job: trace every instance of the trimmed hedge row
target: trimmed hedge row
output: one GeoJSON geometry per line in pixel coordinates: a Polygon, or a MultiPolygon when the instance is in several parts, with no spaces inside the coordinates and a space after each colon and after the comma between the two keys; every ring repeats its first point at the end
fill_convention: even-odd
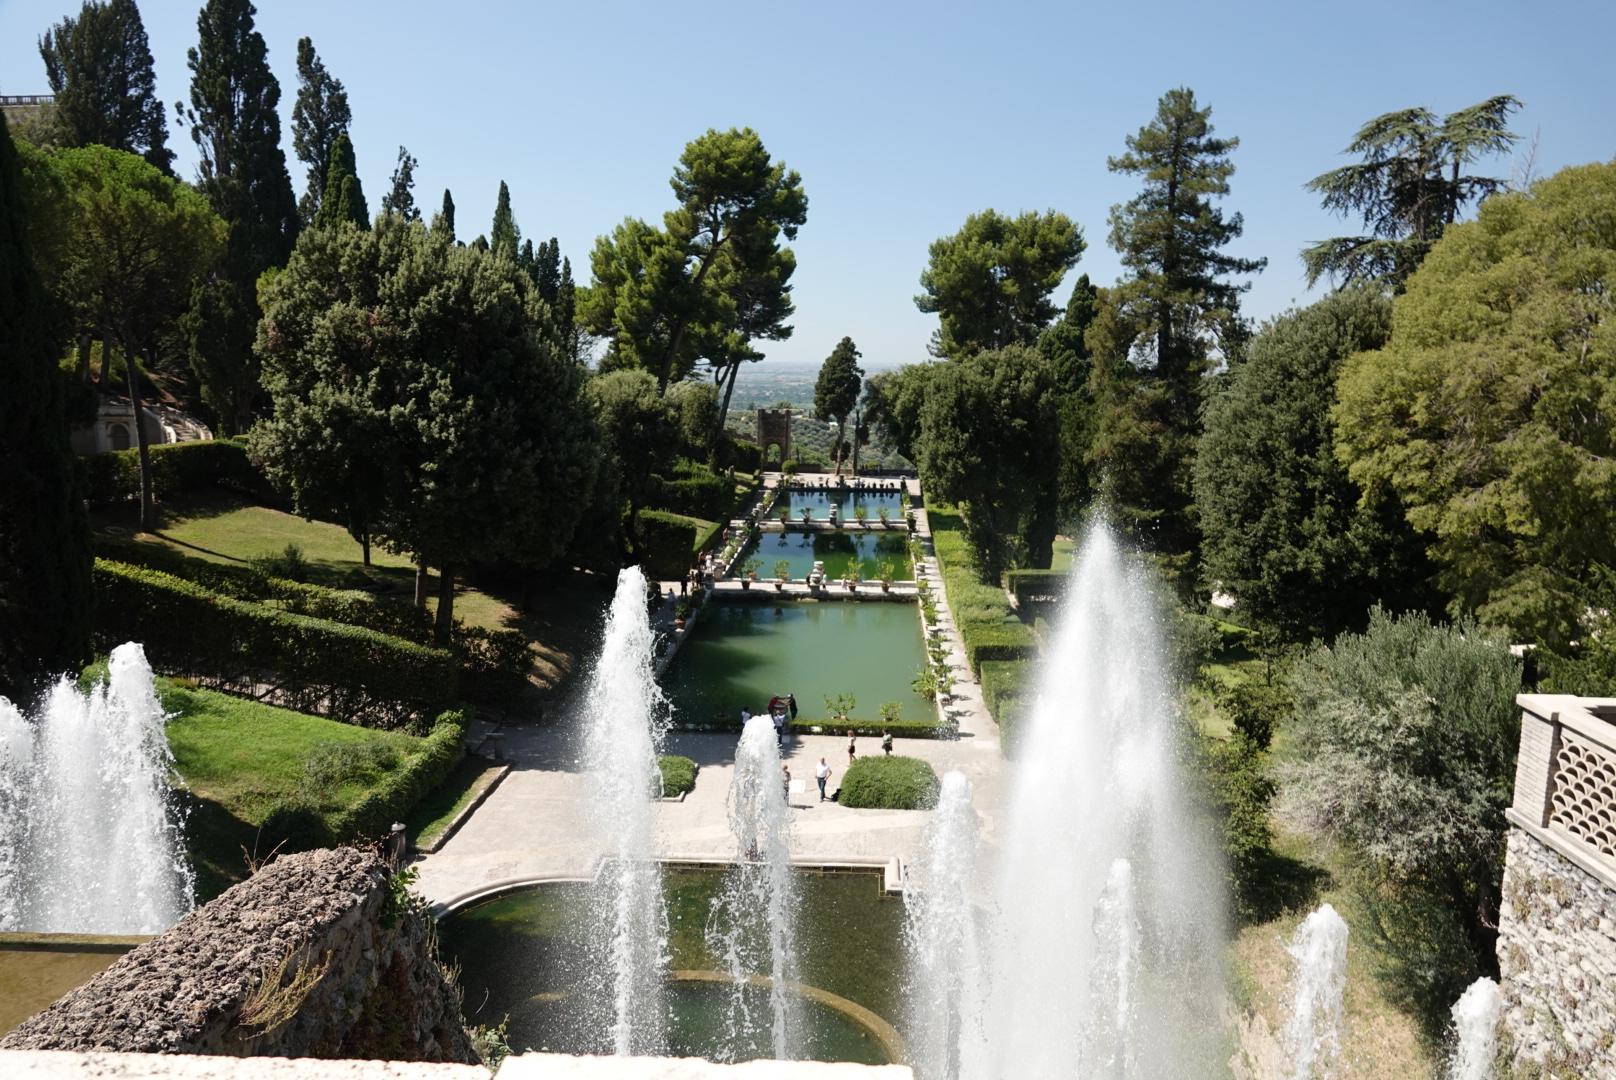
{"type": "MultiPolygon", "coordinates": [[[[115,561],[159,571],[194,583],[228,598],[251,603],[272,603],[286,613],[355,626],[430,646],[434,632],[434,619],[428,611],[401,604],[380,603],[368,592],[336,589],[269,576],[252,567],[214,563],[152,544],[97,535],[92,539],[96,555],[115,561]]],[[[517,630],[490,630],[457,622],[452,632],[452,644],[461,666],[459,692],[471,701],[502,702],[513,700],[525,689],[533,658],[526,636],[517,630]]]]}
{"type": "Polygon", "coordinates": [[[681,578],[690,568],[698,530],[697,524],[689,518],[655,510],[641,510],[637,516],[639,531],[645,545],[647,573],[655,580],[675,580],[681,578]]]}
{"type": "Polygon", "coordinates": [[[1007,661],[1031,658],[1037,654],[1037,642],[1031,631],[1016,618],[1003,591],[979,581],[958,513],[942,506],[928,507],[928,517],[945,590],[973,673],[980,675],[985,661],[1007,661]]]}
{"type": "Polygon", "coordinates": [[[1015,597],[1018,604],[1023,606],[1033,603],[1057,601],[1064,596],[1071,575],[1064,572],[1047,570],[1025,569],[1009,571],[1005,576],[1006,586],[1015,597]]]}
{"type": "MultiPolygon", "coordinates": [[[[279,501],[272,487],[251,461],[245,444],[228,440],[211,440],[149,446],[154,497],[161,499],[177,493],[219,486],[240,492],[259,500],[279,501]]],[[[140,487],[138,449],[83,455],[79,460],[88,497],[93,503],[112,503],[138,499],[140,487]]]]}
{"type": "Polygon", "coordinates": [[[980,678],[983,700],[1000,731],[1001,745],[1008,753],[1019,736],[1023,719],[1032,706],[1034,689],[1032,685],[1033,664],[1026,660],[998,661],[984,661],[980,678]]]}
{"type": "Polygon", "coordinates": [[[323,814],[312,802],[290,797],[271,809],[260,828],[259,849],[292,852],[387,837],[394,822],[401,821],[428,794],[442,784],[464,755],[463,740],[473,715],[470,709],[460,708],[442,711],[422,745],[355,805],[343,811],[323,814]]]}
{"type": "Polygon", "coordinates": [[[734,512],[736,500],[734,485],[731,481],[703,470],[701,474],[686,475],[672,480],[665,479],[659,480],[657,493],[652,500],[657,509],[675,514],[707,520],[728,519],[734,512]]]}
{"type": "Polygon", "coordinates": [[[716,521],[697,534],[692,546],[692,553],[697,554],[708,550],[717,548],[723,532],[727,525],[726,521],[716,521]]]}
{"type": "Polygon", "coordinates": [[[317,619],[231,598],[170,574],[97,558],[93,573],[96,598],[95,647],[102,652],[130,639],[142,642],[155,665],[169,672],[187,675],[208,688],[230,690],[300,711],[376,728],[417,727],[456,695],[457,666],[451,653],[352,625],[317,619]]]}
{"type": "Polygon", "coordinates": [[[890,756],[859,757],[843,774],[837,800],[840,805],[856,808],[895,809],[927,809],[935,804],[939,783],[934,767],[922,759],[896,755],[890,756]]]}

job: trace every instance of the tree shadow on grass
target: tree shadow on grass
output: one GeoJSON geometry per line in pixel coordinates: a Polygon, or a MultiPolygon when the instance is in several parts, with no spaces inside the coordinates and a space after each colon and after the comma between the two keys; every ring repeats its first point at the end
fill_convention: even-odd
{"type": "Polygon", "coordinates": [[[1317,904],[1321,895],[1333,885],[1332,875],[1327,869],[1310,861],[1270,849],[1256,859],[1237,887],[1237,905],[1240,923],[1244,926],[1271,922],[1287,913],[1311,908],[1317,904]]]}
{"type": "MultiPolygon", "coordinates": [[[[180,788],[173,793],[184,815],[184,835],[186,850],[195,875],[195,899],[198,905],[211,901],[228,888],[250,876],[246,853],[253,853],[259,842],[258,827],[235,816],[216,801],[199,797],[180,788]]],[[[256,852],[255,858],[262,860],[268,857],[269,851],[256,852]]]]}

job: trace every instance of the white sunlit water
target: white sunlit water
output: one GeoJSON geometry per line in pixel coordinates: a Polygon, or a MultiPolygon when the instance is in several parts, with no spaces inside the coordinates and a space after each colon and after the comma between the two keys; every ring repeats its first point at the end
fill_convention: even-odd
{"type": "Polygon", "coordinates": [[[795,933],[796,896],[791,861],[790,813],[774,726],[768,715],[748,719],[736,749],[734,771],[728,795],[728,818],[736,849],[736,862],[712,911],[707,931],[710,948],[722,959],[732,982],[726,1033],[728,1046],[752,1045],[766,1029],[775,1059],[795,1059],[802,1045],[800,1002],[788,985],[798,979],[795,933]],[[768,1016],[759,1015],[746,990],[750,977],[765,972],[769,977],[768,1016]]]}
{"type": "Polygon", "coordinates": [[[1289,1063],[1293,1080],[1327,1076],[1340,1054],[1347,958],[1348,926],[1328,902],[1304,919],[1287,950],[1297,964],[1287,996],[1288,1017],[1279,1037],[1289,1063]]]}
{"type": "Polygon", "coordinates": [[[65,678],[51,689],[31,721],[0,697],[0,930],[97,934],[155,934],[175,925],[193,907],[193,877],[185,854],[180,813],[168,787],[173,761],[164,732],[165,718],[142,646],[129,642],[111,652],[107,680],[83,692],[65,678]]]}
{"type": "Polygon", "coordinates": [[[660,863],[655,858],[655,810],[660,791],[659,753],[663,735],[663,698],[654,678],[654,635],[646,614],[646,581],[640,568],[622,570],[606,625],[602,650],[593,672],[585,701],[585,769],[590,773],[588,819],[601,833],[605,861],[591,925],[594,929],[595,978],[609,1014],[599,1019],[613,1053],[622,1055],[660,1052],[664,1035],[663,983],[667,962],[667,930],[660,863]]]}
{"type": "Polygon", "coordinates": [[[1470,985],[1452,1008],[1456,1042],[1448,1074],[1449,1080],[1491,1080],[1497,1047],[1497,1032],[1502,1006],[1498,984],[1489,978],[1483,976],[1470,985]]]}
{"type": "Polygon", "coordinates": [[[905,882],[905,942],[908,953],[906,1028],[911,1063],[926,1080],[958,1077],[966,1066],[981,1067],[981,994],[984,988],[975,902],[979,820],[972,805],[973,787],[963,773],[952,769],[942,776],[937,806],[925,830],[905,882]]]}
{"type": "Polygon", "coordinates": [[[1221,865],[1210,828],[1187,797],[1178,761],[1184,730],[1167,672],[1158,597],[1146,570],[1124,556],[1111,533],[1102,526],[1090,529],[1076,560],[1058,630],[1046,655],[1041,694],[1026,723],[1013,764],[996,885],[978,1063],[963,1053],[960,1075],[967,1079],[1046,1076],[1179,1080],[1220,1074],[1228,1052],[1217,1011],[1222,996],[1226,900],[1221,865]]]}

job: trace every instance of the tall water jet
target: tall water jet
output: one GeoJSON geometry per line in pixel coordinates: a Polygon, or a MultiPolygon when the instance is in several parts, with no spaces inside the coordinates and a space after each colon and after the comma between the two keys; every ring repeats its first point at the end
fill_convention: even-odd
{"type": "Polygon", "coordinates": [[[905,882],[905,935],[909,958],[906,1029],[911,1063],[924,1080],[952,1080],[978,1072],[982,1063],[981,995],[984,988],[974,898],[977,871],[978,819],[972,804],[972,785],[962,773],[954,769],[943,774],[937,805],[923,835],[905,882]]]}
{"type": "Polygon", "coordinates": [[[1489,978],[1481,977],[1469,986],[1451,1010],[1455,1027],[1456,1043],[1449,1071],[1449,1080],[1490,1080],[1497,1049],[1497,1032],[1502,1006],[1498,984],[1489,978]]]}
{"type": "Polygon", "coordinates": [[[112,651],[106,680],[83,692],[65,678],[50,690],[33,725],[24,720],[10,702],[0,698],[0,929],[97,934],[157,934],[178,922],[193,906],[193,877],[185,854],[180,813],[168,786],[173,762],[164,731],[165,715],[155,692],[153,674],[140,644],[127,643],[112,651]]]}
{"type": "Polygon", "coordinates": [[[646,614],[646,581],[639,567],[622,569],[606,625],[602,650],[592,674],[586,698],[584,765],[590,775],[588,819],[600,832],[605,855],[593,924],[599,937],[594,944],[601,995],[608,1004],[602,1027],[610,1034],[610,1049],[617,1055],[660,1052],[664,1035],[662,988],[667,962],[667,930],[660,865],[654,857],[655,800],[660,796],[659,754],[665,727],[664,699],[653,675],[654,636],[646,614]]]}
{"type": "Polygon", "coordinates": [[[1177,764],[1185,730],[1171,690],[1164,654],[1157,589],[1144,568],[1124,558],[1109,530],[1097,525],[1086,536],[1068,584],[1068,598],[1046,658],[1040,697],[1026,724],[1014,765],[996,885],[998,918],[992,934],[986,1076],[1184,1077],[1211,1075],[1227,1052],[1216,1008],[1223,992],[1223,937],[1227,909],[1221,865],[1208,824],[1187,797],[1177,764]]]}
{"type": "Polygon", "coordinates": [[[1288,996],[1289,1016],[1281,1033],[1281,1044],[1290,1062],[1294,1080],[1308,1080],[1315,1076],[1324,1076],[1339,1055],[1346,978],[1348,926],[1328,902],[1304,919],[1287,950],[1297,962],[1288,996]]]}
{"type": "MultiPolygon", "coordinates": [[[[786,985],[798,978],[794,931],[796,903],[790,858],[791,838],[788,796],[784,784],[776,733],[769,716],[756,716],[747,721],[736,750],[735,768],[727,798],[729,822],[737,850],[736,863],[714,908],[707,934],[714,952],[722,956],[733,987],[727,1023],[728,1048],[749,1046],[761,1032],[760,1018],[753,1017],[746,990],[752,976],[767,975],[770,981],[768,1029],[774,1059],[792,1059],[800,1046],[797,998],[786,985]]],[[[727,1060],[733,1049],[719,1048],[717,1057],[727,1060]]]]}

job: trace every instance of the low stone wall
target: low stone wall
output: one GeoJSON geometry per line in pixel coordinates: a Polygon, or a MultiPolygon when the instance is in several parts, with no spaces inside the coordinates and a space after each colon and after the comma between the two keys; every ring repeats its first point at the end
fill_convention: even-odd
{"type": "Polygon", "coordinates": [[[1616,890],[1517,826],[1509,834],[1498,945],[1504,1001],[1502,1027],[1513,1044],[1513,1057],[1518,1066],[1530,1062],[1556,1071],[1569,1069],[1588,1076],[1616,1076],[1616,890]]]}
{"type": "Polygon", "coordinates": [[[423,912],[395,897],[388,868],[376,854],[342,847],[279,858],[30,1019],[0,1040],[0,1049],[103,1051],[241,1056],[336,1057],[435,1062],[478,1062],[460,1018],[458,996],[436,960],[432,927],[423,912]]]}

